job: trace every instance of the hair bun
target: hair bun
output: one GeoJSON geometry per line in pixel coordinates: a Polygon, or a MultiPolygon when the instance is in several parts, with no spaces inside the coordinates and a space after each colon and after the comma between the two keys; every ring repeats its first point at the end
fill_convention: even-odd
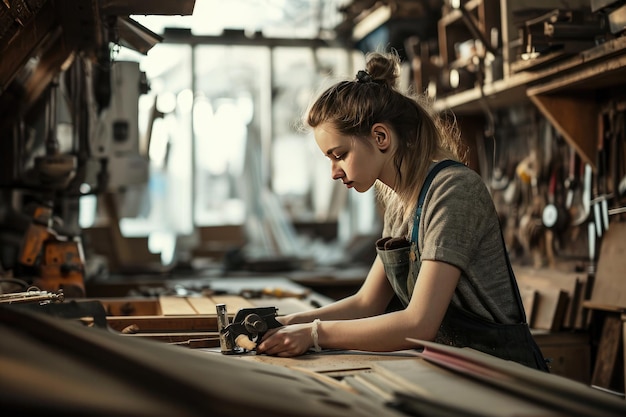
{"type": "Polygon", "coordinates": [[[372,81],[382,85],[386,85],[392,88],[395,88],[400,74],[400,56],[396,53],[390,52],[386,53],[376,52],[369,52],[366,57],[366,73],[370,75],[372,81]]]}

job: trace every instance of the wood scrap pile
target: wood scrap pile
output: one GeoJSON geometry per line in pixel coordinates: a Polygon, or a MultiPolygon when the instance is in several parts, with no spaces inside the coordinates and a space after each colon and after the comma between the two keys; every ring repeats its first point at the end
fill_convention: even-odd
{"type": "Polygon", "coordinates": [[[563,272],[552,269],[539,269],[520,267],[513,267],[516,276],[528,322],[531,328],[555,332],[563,330],[581,330],[587,327],[584,319],[582,302],[587,289],[587,272],[563,272]]]}

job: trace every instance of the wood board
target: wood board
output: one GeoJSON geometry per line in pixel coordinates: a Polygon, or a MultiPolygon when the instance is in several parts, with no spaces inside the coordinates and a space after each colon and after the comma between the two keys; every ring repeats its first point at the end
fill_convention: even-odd
{"type": "Polygon", "coordinates": [[[565,272],[556,270],[515,267],[514,271],[521,291],[533,289],[538,292],[534,307],[536,309],[532,317],[527,318],[533,328],[558,330],[562,328],[569,329],[580,329],[584,328],[582,303],[587,279],[586,274],[575,272],[565,272]],[[551,311],[559,317],[552,318],[555,322],[551,325],[547,323],[551,318],[545,314],[551,311]],[[540,315],[545,315],[538,318],[539,322],[536,327],[532,325],[534,319],[540,315]],[[565,300],[560,299],[561,296],[555,289],[565,292],[565,300]],[[565,306],[557,304],[565,302],[565,306]],[[559,310],[564,307],[564,311],[559,310]]]}
{"type": "Polygon", "coordinates": [[[188,301],[186,297],[170,296],[159,296],[159,302],[162,314],[162,315],[166,316],[179,315],[184,315],[197,314],[197,312],[188,301]]]}
{"type": "MultiPolygon", "coordinates": [[[[591,381],[592,385],[609,389],[611,388],[616,372],[621,372],[621,369],[617,369],[616,365],[621,363],[617,356],[622,354],[619,349],[623,349],[622,344],[622,329],[623,325],[620,313],[608,313],[603,320],[601,338],[597,350],[596,360],[591,381]]],[[[623,385],[623,378],[620,384],[623,385]]]]}
{"type": "Polygon", "coordinates": [[[536,313],[536,305],[538,297],[538,293],[536,289],[528,286],[524,286],[519,288],[521,298],[523,306],[525,311],[527,322],[530,323],[532,322],[536,313]]]}
{"type": "Polygon", "coordinates": [[[304,369],[318,373],[337,376],[362,371],[371,370],[372,364],[377,361],[392,361],[416,357],[416,352],[412,350],[400,351],[385,353],[347,350],[329,350],[318,353],[310,353],[298,357],[286,358],[264,355],[257,355],[253,353],[235,357],[242,360],[247,360],[291,368],[304,369]]]}
{"type": "Polygon", "coordinates": [[[212,295],[214,296],[190,297],[168,296],[159,296],[159,302],[161,311],[163,316],[189,315],[192,314],[203,314],[216,315],[216,305],[221,304],[225,304],[228,313],[234,315],[241,309],[256,307],[251,301],[241,296],[229,295],[212,295]]]}
{"type": "Polygon", "coordinates": [[[110,328],[117,331],[122,332],[132,326],[137,329],[135,333],[147,332],[154,333],[158,332],[193,331],[217,331],[217,319],[216,315],[211,316],[193,314],[195,315],[165,316],[131,316],[107,317],[107,322],[110,328]]]}
{"type": "Polygon", "coordinates": [[[536,291],[536,300],[533,304],[533,313],[531,317],[527,317],[529,326],[534,329],[540,329],[554,331],[558,331],[562,329],[568,301],[567,293],[556,287],[549,284],[542,283],[531,286],[520,285],[520,291],[536,291]]]}
{"type": "Polygon", "coordinates": [[[440,412],[447,410],[450,414],[441,415],[453,415],[495,417],[519,416],[523,415],[532,416],[562,416],[561,413],[535,403],[529,402],[522,398],[494,387],[449,371],[420,358],[390,362],[378,362],[373,365],[373,369],[388,380],[401,386],[402,392],[427,406],[429,405],[440,412]]]}
{"type": "Polygon", "coordinates": [[[626,308],[626,222],[611,222],[609,228],[603,235],[599,254],[597,264],[595,279],[592,290],[591,301],[596,304],[617,306],[616,307],[626,308]]]}
{"type": "Polygon", "coordinates": [[[256,307],[265,307],[270,306],[278,308],[277,314],[281,316],[314,309],[312,305],[303,300],[291,297],[287,298],[275,299],[262,299],[264,298],[249,301],[256,307]]]}
{"type": "Polygon", "coordinates": [[[216,315],[216,307],[217,303],[210,297],[202,296],[204,297],[187,297],[187,302],[190,304],[197,314],[210,315],[216,315]]]}
{"type": "Polygon", "coordinates": [[[458,348],[426,341],[408,338],[418,346],[423,346],[423,351],[420,356],[438,365],[455,372],[460,373],[525,397],[532,402],[546,404],[553,408],[561,410],[564,415],[579,416],[626,416],[626,403],[620,398],[608,395],[579,382],[541,371],[510,361],[505,361],[485,353],[469,348],[458,348]]]}
{"type": "Polygon", "coordinates": [[[622,350],[623,370],[623,376],[625,385],[626,383],[626,314],[622,314],[621,318],[622,320],[622,350]]]}
{"type": "MultiPolygon", "coordinates": [[[[215,304],[225,304],[227,310],[229,314],[234,314],[241,309],[246,308],[252,308],[256,306],[249,300],[243,297],[234,295],[215,295],[210,297],[215,304]]],[[[267,302],[270,303],[270,301],[267,302]]]]}

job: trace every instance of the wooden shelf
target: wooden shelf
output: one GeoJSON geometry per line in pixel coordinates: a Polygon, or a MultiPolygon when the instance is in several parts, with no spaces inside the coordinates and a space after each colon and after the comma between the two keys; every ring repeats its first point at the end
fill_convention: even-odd
{"type": "Polygon", "coordinates": [[[459,115],[477,114],[483,110],[483,106],[480,100],[485,99],[490,108],[495,109],[507,107],[528,99],[526,94],[526,90],[528,83],[532,82],[536,77],[531,74],[521,73],[483,86],[482,90],[477,86],[471,89],[447,96],[437,100],[434,105],[436,111],[452,110],[459,115]]]}
{"type": "MultiPolygon", "coordinates": [[[[468,25],[463,16],[463,12],[459,9],[454,9],[441,17],[438,22],[439,51],[444,67],[447,66],[457,59],[456,49],[457,45],[466,41],[478,40],[468,25]]],[[[474,22],[475,31],[482,33],[481,38],[490,40],[490,32],[493,28],[500,32],[499,21],[500,15],[499,0],[469,0],[463,6],[468,14],[474,22]]]]}
{"type": "Polygon", "coordinates": [[[626,37],[620,37],[570,57],[564,58],[548,66],[542,67],[534,71],[525,71],[513,74],[487,85],[483,86],[483,91],[478,87],[441,98],[435,101],[435,110],[440,111],[451,110],[457,115],[480,114],[485,110],[485,105],[492,110],[503,108],[528,101],[532,102],[574,148],[585,162],[591,165],[595,172],[596,139],[598,134],[598,114],[601,104],[598,100],[599,92],[613,90],[617,91],[618,87],[626,85],[626,37]]]}
{"type": "MultiPolygon", "coordinates": [[[[487,85],[483,87],[484,94],[497,102],[501,101],[504,106],[509,105],[513,101],[532,95],[554,93],[558,91],[587,90],[609,87],[626,83],[626,37],[621,37],[610,41],[572,57],[566,58],[550,66],[544,67],[536,71],[527,71],[516,73],[487,85]],[[512,96],[511,100],[501,99],[500,95],[512,96]],[[514,94],[521,89],[524,89],[523,94],[514,94]]],[[[435,107],[438,111],[449,109],[461,114],[478,113],[482,110],[479,101],[481,97],[480,88],[475,88],[446,96],[436,100],[435,107]]]]}
{"type": "Polygon", "coordinates": [[[601,104],[598,99],[599,91],[616,89],[626,84],[626,38],[622,37],[584,52],[562,64],[556,64],[550,71],[550,76],[543,77],[527,89],[526,94],[543,114],[577,152],[584,162],[588,164],[596,171],[597,140],[599,132],[599,115],[601,104]]]}

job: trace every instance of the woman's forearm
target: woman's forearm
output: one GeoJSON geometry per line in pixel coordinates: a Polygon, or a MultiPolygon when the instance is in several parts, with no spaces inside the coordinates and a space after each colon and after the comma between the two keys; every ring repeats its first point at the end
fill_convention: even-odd
{"type": "Polygon", "coordinates": [[[345,321],[322,321],[317,324],[318,344],[325,349],[341,349],[386,352],[413,348],[416,346],[411,342],[407,341],[407,337],[423,340],[431,340],[435,335],[424,330],[432,327],[419,323],[404,310],[396,312],[360,319],[345,321]]]}
{"type": "Polygon", "coordinates": [[[285,324],[294,324],[311,322],[315,319],[326,320],[344,320],[355,319],[372,316],[376,314],[380,314],[380,311],[372,309],[371,306],[364,305],[364,303],[360,302],[359,295],[353,295],[313,310],[299,312],[285,316],[280,320],[285,324]]]}

